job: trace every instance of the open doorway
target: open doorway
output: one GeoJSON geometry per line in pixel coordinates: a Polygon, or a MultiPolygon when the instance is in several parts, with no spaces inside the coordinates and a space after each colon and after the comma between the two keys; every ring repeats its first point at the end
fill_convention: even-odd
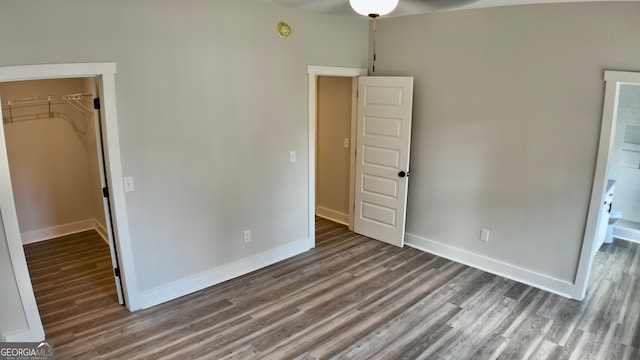
{"type": "Polygon", "coordinates": [[[6,82],[0,83],[0,94],[2,98],[4,131],[13,191],[23,244],[33,243],[60,236],[92,229],[97,230],[108,243],[107,226],[102,198],[101,170],[99,151],[102,147],[93,106],[96,85],[94,78],[72,78],[6,82]]]}
{"type": "Polygon", "coordinates": [[[315,212],[317,216],[347,226],[351,228],[353,187],[352,170],[354,156],[351,149],[352,137],[351,132],[354,111],[353,96],[354,79],[349,77],[327,76],[318,76],[317,81],[317,112],[316,135],[316,205],[315,212]]]}
{"type": "MultiPolygon", "coordinates": [[[[316,175],[317,169],[316,163],[317,159],[317,152],[318,108],[318,81],[320,77],[340,77],[349,79],[353,84],[356,80],[358,76],[364,76],[368,73],[366,68],[351,68],[308,65],[307,69],[308,77],[308,109],[309,113],[308,138],[308,149],[309,183],[308,194],[309,198],[308,223],[308,236],[312,247],[315,246],[316,212],[316,183],[317,179],[316,175]]],[[[355,169],[351,160],[350,171],[350,179],[354,179],[355,169]]],[[[349,213],[349,228],[352,229],[353,219],[353,209],[349,213]]],[[[354,154],[355,150],[353,146],[353,138],[350,139],[349,150],[350,154],[354,154]]],[[[350,134],[355,135],[355,125],[352,120],[350,134]]],[[[354,99],[355,97],[353,85],[352,86],[352,95],[350,99],[350,103],[355,103],[354,99]]],[[[349,204],[353,204],[353,191],[350,196],[349,204]]],[[[353,189],[353,183],[351,183],[348,188],[353,189]]],[[[351,159],[355,158],[351,155],[351,159]]]]}
{"type": "MultiPolygon", "coordinates": [[[[115,99],[115,63],[78,63],[72,64],[33,65],[0,67],[0,83],[5,82],[50,79],[85,78],[89,77],[95,79],[100,97],[100,128],[104,144],[105,183],[109,194],[108,202],[111,216],[106,218],[113,221],[113,233],[109,236],[110,248],[117,248],[120,256],[118,262],[123,288],[123,294],[128,310],[136,310],[140,309],[130,241],[126,207],[124,201],[124,186],[122,182],[122,167],[120,158],[118,128],[115,99]]],[[[4,128],[0,128],[0,193],[0,212],[11,265],[17,286],[16,290],[23,310],[13,320],[24,324],[21,330],[4,334],[6,341],[18,342],[23,341],[39,341],[44,339],[44,331],[38,310],[26,262],[11,183],[9,165],[5,143],[4,128]]]]}
{"type": "MultiPolygon", "coordinates": [[[[611,185],[610,178],[613,159],[620,99],[621,89],[628,85],[640,86],[640,72],[604,71],[605,89],[603,112],[597,158],[591,197],[582,249],[572,298],[583,299],[586,293],[595,253],[598,251],[603,240],[601,238],[605,232],[601,230],[608,225],[610,213],[607,207],[611,202],[607,201],[610,193],[611,185]]],[[[615,192],[613,196],[613,202],[617,202],[615,192]]],[[[640,168],[640,155],[637,159],[640,168]]],[[[630,144],[633,149],[635,144],[630,144]]]]}
{"type": "Polygon", "coordinates": [[[84,78],[44,79],[0,83],[4,138],[21,241],[27,258],[31,282],[36,294],[37,304],[48,335],[56,321],[63,322],[80,313],[86,314],[88,308],[98,310],[101,304],[123,304],[121,279],[112,272],[112,264],[117,264],[115,248],[111,249],[110,213],[103,200],[104,173],[99,113],[94,109],[94,100],[97,96],[97,85],[94,77],[84,78]]]}
{"type": "Polygon", "coordinates": [[[633,242],[640,242],[640,84],[621,84],[618,90],[618,102],[616,114],[612,154],[607,178],[615,181],[615,190],[612,204],[613,210],[620,219],[612,223],[612,237],[633,242]]]}
{"type": "Polygon", "coordinates": [[[404,246],[411,126],[412,115],[413,77],[366,77],[366,69],[334,68],[309,66],[309,216],[309,238],[315,243],[314,221],[317,210],[315,197],[316,193],[317,181],[322,175],[316,176],[316,171],[321,168],[316,166],[319,146],[317,141],[324,135],[316,133],[324,125],[319,123],[318,115],[323,110],[318,103],[318,84],[329,77],[347,77],[351,83],[351,103],[345,103],[344,107],[351,110],[351,124],[350,141],[341,134],[333,142],[333,148],[349,145],[350,169],[348,212],[341,217],[349,217],[349,228],[359,234],[400,247],[404,246]]]}

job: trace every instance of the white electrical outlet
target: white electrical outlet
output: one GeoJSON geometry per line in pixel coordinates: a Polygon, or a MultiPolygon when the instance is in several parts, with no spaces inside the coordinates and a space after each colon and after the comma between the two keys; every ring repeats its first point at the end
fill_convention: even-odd
{"type": "Polygon", "coordinates": [[[251,242],[251,231],[249,230],[245,230],[243,233],[243,239],[245,243],[251,242]]]}
{"type": "Polygon", "coordinates": [[[489,241],[489,237],[490,231],[486,229],[481,229],[481,233],[480,240],[483,241],[487,242],[489,241]]]}

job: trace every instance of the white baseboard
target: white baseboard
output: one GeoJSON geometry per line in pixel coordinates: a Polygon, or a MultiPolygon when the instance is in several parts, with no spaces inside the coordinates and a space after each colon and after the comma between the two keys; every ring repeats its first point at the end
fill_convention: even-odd
{"type": "Polygon", "coordinates": [[[96,221],[92,219],[85,220],[76,222],[38,230],[29,231],[21,233],[21,237],[23,245],[34,243],[80,232],[94,229],[96,221]]]}
{"type": "Polygon", "coordinates": [[[627,241],[638,243],[640,243],[640,231],[635,229],[620,227],[614,225],[613,230],[613,237],[627,241]]]}
{"type": "Polygon", "coordinates": [[[109,240],[108,236],[107,231],[103,224],[102,224],[96,219],[94,219],[94,227],[95,231],[99,234],[106,243],[109,244],[109,240]]]}
{"type": "Polygon", "coordinates": [[[333,210],[320,206],[316,206],[316,215],[325,219],[348,226],[349,222],[349,215],[333,210]]]}
{"type": "Polygon", "coordinates": [[[230,264],[219,267],[201,274],[190,277],[149,291],[139,293],[139,301],[142,309],[148,308],[180,297],[232,279],[273,264],[309,250],[313,247],[313,241],[310,239],[303,239],[275,249],[240,260],[230,264]]]}
{"type": "Polygon", "coordinates": [[[574,284],[516,266],[483,256],[472,253],[452,246],[428,239],[413,234],[405,233],[405,245],[437,255],[462,264],[522,283],[571,299],[574,289],[574,284]]]}
{"type": "Polygon", "coordinates": [[[636,238],[627,237],[618,235],[613,235],[613,238],[625,241],[636,243],[640,243],[640,241],[636,238]]]}
{"type": "Polygon", "coordinates": [[[3,336],[0,336],[0,340],[7,342],[39,342],[45,340],[45,335],[44,330],[42,327],[38,329],[33,329],[33,328],[15,332],[10,334],[7,334],[3,336]]]}

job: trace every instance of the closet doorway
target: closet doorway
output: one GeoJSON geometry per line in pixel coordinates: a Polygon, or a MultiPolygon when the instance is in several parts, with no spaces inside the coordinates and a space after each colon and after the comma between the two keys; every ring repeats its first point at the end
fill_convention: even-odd
{"type": "MultiPolygon", "coordinates": [[[[2,100],[3,127],[12,189],[22,245],[33,244],[62,237],[83,239],[74,243],[84,246],[81,241],[104,241],[109,249],[111,264],[103,264],[110,267],[118,268],[117,253],[113,244],[109,200],[106,191],[106,181],[99,106],[99,94],[95,77],[0,82],[0,96],[2,100]]],[[[123,305],[124,299],[119,275],[115,272],[116,301],[123,305]]],[[[60,273],[87,272],[92,271],[80,266],[78,269],[66,270],[60,273]]],[[[41,254],[36,251],[38,262],[48,260],[46,251],[41,254]]],[[[81,251],[72,256],[85,256],[81,251]]],[[[88,258],[92,252],[86,252],[88,258]]]]}
{"type": "MultiPolygon", "coordinates": [[[[0,83],[32,80],[78,78],[89,77],[95,79],[100,97],[100,116],[106,178],[109,196],[109,207],[112,223],[112,235],[109,239],[111,252],[118,250],[117,264],[122,284],[122,291],[126,306],[131,312],[141,308],[137,290],[137,285],[130,238],[125,199],[119,139],[115,81],[116,64],[111,62],[95,63],[51,64],[10,66],[0,67],[0,83]]],[[[14,342],[33,341],[43,339],[45,335],[33,290],[25,257],[12,188],[8,160],[5,143],[4,127],[0,127],[0,213],[4,235],[16,286],[9,291],[16,291],[22,308],[22,314],[17,314],[13,321],[26,321],[24,330],[9,334],[4,334],[6,341],[14,342]]]]}
{"type": "MultiPolygon", "coordinates": [[[[315,247],[316,231],[316,216],[318,209],[316,201],[316,190],[318,179],[316,174],[319,170],[317,164],[318,158],[317,151],[318,153],[317,143],[318,123],[319,79],[323,77],[332,78],[342,78],[349,79],[352,84],[352,93],[349,99],[351,104],[355,104],[357,96],[356,89],[357,77],[367,75],[367,68],[355,68],[307,65],[308,82],[308,147],[309,181],[308,194],[309,198],[308,223],[308,237],[311,247],[315,247]]],[[[351,136],[349,145],[350,161],[350,179],[349,190],[354,188],[353,180],[355,176],[355,148],[353,148],[355,131],[355,113],[353,113],[350,123],[350,134],[351,136]]],[[[353,231],[353,208],[350,207],[348,217],[348,228],[353,231]]],[[[349,200],[349,204],[354,204],[353,191],[350,190],[349,200]]],[[[355,112],[355,106],[351,105],[353,112],[355,112]]]]}
{"type": "MultiPolygon", "coordinates": [[[[400,247],[404,246],[412,113],[413,77],[395,77],[391,76],[377,77],[366,76],[366,69],[313,66],[309,65],[307,69],[309,81],[309,238],[315,244],[315,215],[321,213],[323,190],[316,191],[316,187],[323,187],[322,180],[330,184],[336,179],[323,180],[323,171],[331,173],[331,164],[340,162],[322,153],[322,138],[328,134],[339,133],[332,140],[330,153],[341,147],[349,147],[349,200],[346,213],[326,211],[325,218],[348,218],[348,228],[359,234],[400,247]],[[350,104],[343,99],[324,106],[322,102],[323,82],[336,82],[336,76],[349,78],[344,83],[351,83],[351,100],[350,104]],[[350,113],[350,138],[345,136],[346,132],[330,128],[325,131],[322,116],[323,111],[333,112],[343,100],[345,110],[340,113],[350,113]],[[325,155],[324,167],[321,161],[325,155]]],[[[340,188],[333,189],[329,187],[329,194],[339,192],[340,188]]],[[[336,122],[344,129],[346,120],[336,122]]],[[[345,91],[334,91],[349,94],[349,88],[345,91]]],[[[343,202],[345,197],[343,193],[339,200],[343,202]]],[[[344,156],[338,153],[335,158],[344,156]]]]}
{"type": "Polygon", "coordinates": [[[334,76],[318,76],[317,80],[316,127],[316,200],[315,215],[352,228],[353,205],[353,178],[352,174],[354,154],[352,150],[352,130],[355,108],[354,96],[355,78],[334,76]]]}

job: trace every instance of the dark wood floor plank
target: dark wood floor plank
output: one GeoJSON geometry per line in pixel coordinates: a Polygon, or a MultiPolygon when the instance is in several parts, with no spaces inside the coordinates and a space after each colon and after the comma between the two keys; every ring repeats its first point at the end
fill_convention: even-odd
{"type": "Polygon", "coordinates": [[[581,302],[568,299],[410,248],[398,248],[349,232],[346,227],[317,218],[317,247],[308,252],[246,275],[151,308],[131,314],[117,303],[108,247],[96,232],[90,231],[25,246],[31,276],[47,339],[56,345],[56,359],[289,359],[312,360],[333,358],[346,359],[598,359],[640,359],[640,245],[617,240],[603,246],[595,259],[587,297],[581,302]]]}

